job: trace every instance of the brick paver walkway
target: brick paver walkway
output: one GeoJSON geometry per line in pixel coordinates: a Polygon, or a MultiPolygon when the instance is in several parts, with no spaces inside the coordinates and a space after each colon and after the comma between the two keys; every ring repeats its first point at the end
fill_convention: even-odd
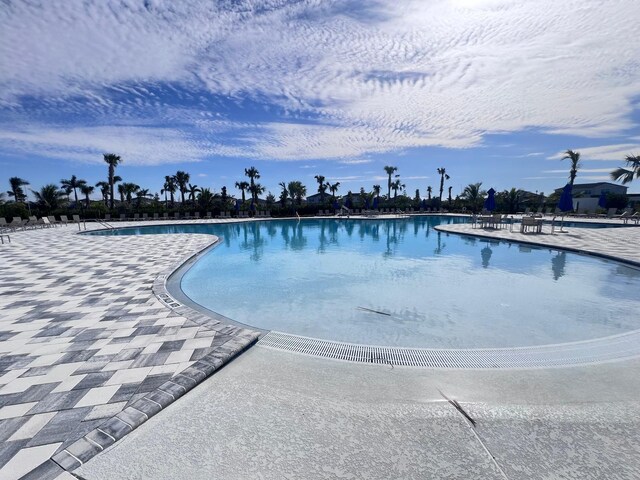
{"type": "Polygon", "coordinates": [[[69,478],[59,465],[71,470],[134,428],[210,374],[223,363],[256,340],[257,334],[246,329],[219,324],[183,306],[174,311],[158,300],[152,289],[158,277],[214,241],[215,237],[208,235],[180,234],[112,237],[76,235],[78,227],[69,226],[12,233],[12,242],[0,246],[0,416],[0,479],[18,478],[37,467],[27,478],[69,478]]]}

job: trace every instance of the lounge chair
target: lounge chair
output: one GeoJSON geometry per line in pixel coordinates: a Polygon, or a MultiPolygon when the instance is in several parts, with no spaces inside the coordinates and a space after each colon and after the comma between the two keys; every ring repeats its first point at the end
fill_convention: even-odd
{"type": "Polygon", "coordinates": [[[20,228],[24,229],[26,222],[26,220],[24,220],[20,217],[13,217],[12,222],[8,224],[8,227],[12,229],[12,230],[16,230],[20,228]]]}
{"type": "Polygon", "coordinates": [[[159,213],[154,213],[153,216],[153,220],[157,221],[158,219],[159,221],[159,213]]]}
{"type": "Polygon", "coordinates": [[[49,228],[56,226],[50,222],[48,217],[42,217],[39,222],[42,226],[44,229],[44,227],[49,228]]]}
{"type": "Polygon", "coordinates": [[[184,214],[183,217],[184,220],[190,220],[191,218],[190,212],[189,214],[188,212],[184,214]]]}
{"type": "Polygon", "coordinates": [[[51,224],[57,227],[61,222],[55,219],[55,216],[52,215],[47,217],[50,224],[51,224]]]}
{"type": "Polygon", "coordinates": [[[174,218],[175,220],[179,220],[180,219],[180,215],[177,211],[175,214],[174,212],[174,218]]]}
{"type": "Polygon", "coordinates": [[[120,214],[119,217],[119,221],[125,221],[126,219],[126,215],[124,214],[120,214]]]}
{"type": "Polygon", "coordinates": [[[204,219],[212,219],[212,212],[206,212],[206,216],[205,214],[204,219]]]}
{"type": "Polygon", "coordinates": [[[165,220],[169,220],[169,216],[168,212],[164,212],[163,215],[162,219],[165,220]]]}
{"type": "Polygon", "coordinates": [[[134,221],[139,221],[141,218],[139,213],[135,213],[132,219],[134,221]]]}
{"type": "Polygon", "coordinates": [[[68,225],[69,221],[69,220],[66,215],[61,215],[60,218],[60,222],[64,225],[68,225]]]}
{"type": "Polygon", "coordinates": [[[144,221],[148,221],[149,219],[149,218],[147,213],[143,213],[142,216],[142,220],[144,221]]]}
{"type": "Polygon", "coordinates": [[[194,219],[198,220],[199,218],[200,220],[200,213],[201,212],[198,211],[194,212],[194,219]]]}
{"type": "Polygon", "coordinates": [[[640,222],[640,212],[636,212],[631,215],[624,218],[624,222],[626,225],[629,221],[633,221],[637,226],[640,222]]]}

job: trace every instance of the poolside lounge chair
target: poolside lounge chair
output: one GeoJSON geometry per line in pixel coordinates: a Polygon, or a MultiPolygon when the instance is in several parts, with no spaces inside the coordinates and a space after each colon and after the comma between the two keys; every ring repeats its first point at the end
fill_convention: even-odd
{"type": "Polygon", "coordinates": [[[142,220],[145,221],[149,220],[149,217],[147,213],[143,213],[142,216],[142,220]]]}
{"type": "Polygon", "coordinates": [[[625,218],[624,217],[624,222],[626,225],[629,221],[633,221],[637,226],[640,222],[640,212],[636,212],[631,215],[625,218]]]}
{"type": "Polygon", "coordinates": [[[153,220],[157,220],[155,221],[159,220],[159,212],[158,214],[157,212],[153,214],[153,220]]]}
{"type": "Polygon", "coordinates": [[[183,218],[185,220],[190,220],[191,218],[191,216],[189,212],[185,212],[187,213],[184,213],[183,218]]]}
{"type": "Polygon", "coordinates": [[[169,216],[168,212],[164,212],[163,215],[162,219],[165,220],[169,220],[169,216]]]}
{"type": "Polygon", "coordinates": [[[42,226],[44,229],[44,227],[49,228],[56,226],[50,222],[48,217],[42,217],[39,222],[42,226]]]}
{"type": "Polygon", "coordinates": [[[20,228],[24,229],[25,224],[27,220],[24,220],[20,217],[13,217],[12,222],[8,224],[8,227],[15,231],[16,230],[20,228]]]}
{"type": "Polygon", "coordinates": [[[174,213],[174,218],[175,220],[179,220],[180,218],[180,214],[177,212],[174,213]]]}
{"type": "Polygon", "coordinates": [[[47,217],[49,221],[49,223],[57,227],[61,222],[55,219],[55,216],[52,215],[47,217]]]}
{"type": "Polygon", "coordinates": [[[134,221],[138,221],[142,218],[140,218],[140,214],[139,213],[135,213],[132,219],[134,221]]]}
{"type": "Polygon", "coordinates": [[[68,225],[69,221],[69,220],[66,215],[61,215],[60,218],[60,222],[64,225],[68,225]]]}
{"type": "Polygon", "coordinates": [[[206,219],[212,219],[212,212],[206,212],[206,215],[203,217],[206,219]]]}
{"type": "Polygon", "coordinates": [[[119,217],[119,221],[125,221],[126,219],[126,218],[125,214],[120,214],[119,217]]]}

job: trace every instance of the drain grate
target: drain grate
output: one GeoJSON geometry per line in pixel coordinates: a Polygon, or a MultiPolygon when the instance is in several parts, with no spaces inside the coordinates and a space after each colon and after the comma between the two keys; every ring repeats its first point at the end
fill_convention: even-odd
{"type": "Polygon", "coordinates": [[[480,349],[446,349],[402,348],[353,344],[310,338],[272,331],[261,338],[257,345],[271,348],[326,358],[356,362],[400,366],[442,368],[481,369],[538,368],[572,366],[608,362],[640,357],[640,331],[588,341],[531,347],[480,349]]]}

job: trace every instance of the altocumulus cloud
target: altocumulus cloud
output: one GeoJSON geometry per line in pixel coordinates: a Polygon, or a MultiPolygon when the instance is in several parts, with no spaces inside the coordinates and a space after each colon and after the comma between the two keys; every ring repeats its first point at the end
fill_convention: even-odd
{"type": "Polygon", "coordinates": [[[586,137],[624,135],[632,125],[633,100],[640,94],[640,39],[636,32],[640,9],[638,0],[532,0],[450,0],[391,2],[277,1],[228,2],[151,0],[105,1],[55,0],[39,2],[5,2],[0,17],[0,129],[5,149],[85,160],[89,154],[117,148],[138,163],[166,163],[177,159],[195,161],[214,155],[293,160],[357,158],[369,154],[429,146],[464,148],[482,144],[485,134],[535,129],[552,134],[568,133],[586,137]],[[247,122],[242,108],[246,101],[263,106],[264,118],[247,122]],[[211,131],[210,116],[223,119],[225,129],[211,131]]]}

